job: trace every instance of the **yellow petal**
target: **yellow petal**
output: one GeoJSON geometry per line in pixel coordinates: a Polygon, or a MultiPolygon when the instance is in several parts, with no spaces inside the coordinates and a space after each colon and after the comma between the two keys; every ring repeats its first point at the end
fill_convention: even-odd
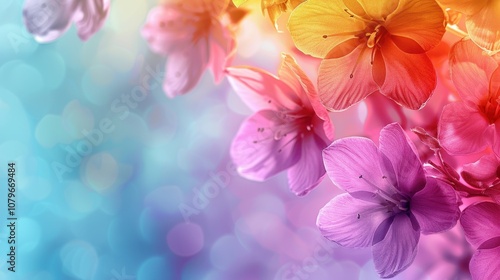
{"type": "Polygon", "coordinates": [[[440,42],[445,31],[445,18],[443,10],[440,7],[434,0],[401,0],[398,7],[388,18],[385,27],[390,34],[411,39],[420,45],[424,51],[430,50],[440,42]]]}
{"type": "Polygon", "coordinates": [[[500,1],[489,1],[489,3],[482,8],[479,12],[471,16],[467,16],[466,23],[466,27],[470,37],[477,45],[484,49],[492,52],[496,52],[500,51],[500,1]]]}
{"type": "Polygon", "coordinates": [[[358,1],[364,9],[367,14],[371,16],[372,19],[384,19],[395,10],[398,5],[399,0],[358,0],[358,1]]]}
{"type": "Polygon", "coordinates": [[[234,5],[237,7],[238,7],[247,1],[248,0],[232,0],[234,5]]]}
{"type": "Polygon", "coordinates": [[[476,13],[482,9],[488,2],[490,0],[438,0],[438,1],[443,7],[458,11],[467,15],[471,15],[476,13]]]}
{"type": "Polygon", "coordinates": [[[354,37],[353,35],[335,35],[341,33],[361,33],[365,28],[365,22],[355,18],[351,18],[349,14],[345,12],[346,6],[342,0],[332,0],[328,1],[318,0],[308,0],[296,8],[291,14],[288,24],[288,28],[295,44],[297,48],[306,54],[322,58],[326,56],[331,49],[343,42],[354,37]],[[323,35],[334,35],[324,38],[323,35]]]}

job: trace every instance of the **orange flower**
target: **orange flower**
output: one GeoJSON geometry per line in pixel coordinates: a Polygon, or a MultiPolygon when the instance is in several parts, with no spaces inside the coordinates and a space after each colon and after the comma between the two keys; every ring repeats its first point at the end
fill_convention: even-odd
{"type": "MultiPolygon", "coordinates": [[[[262,13],[265,13],[267,11],[270,19],[275,26],[276,29],[278,29],[277,22],[278,18],[284,13],[290,11],[294,9],[300,4],[306,0],[262,0],[261,5],[262,13]]],[[[233,0],[233,2],[237,7],[248,0],[233,0]]]]}
{"type": "Polygon", "coordinates": [[[437,0],[443,6],[462,13],[466,16],[466,28],[470,37],[475,44],[487,51],[496,52],[500,51],[500,21],[498,20],[500,17],[500,1],[494,0],[437,0]]]}
{"type": "Polygon", "coordinates": [[[381,1],[365,0],[309,0],[297,7],[291,14],[288,27],[297,47],[304,53],[324,59],[320,65],[318,77],[319,97],[327,109],[343,110],[362,100],[372,93],[379,92],[405,107],[412,109],[420,109],[430,97],[436,85],[436,76],[434,68],[426,52],[439,43],[445,31],[443,11],[434,0],[385,0],[381,1]]]}

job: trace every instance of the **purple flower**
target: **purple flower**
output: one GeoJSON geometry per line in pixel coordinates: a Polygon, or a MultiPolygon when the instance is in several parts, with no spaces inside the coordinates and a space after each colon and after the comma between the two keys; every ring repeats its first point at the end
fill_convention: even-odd
{"type": "Polygon", "coordinates": [[[481,202],[467,207],[464,211],[460,220],[467,239],[471,245],[477,248],[469,264],[469,268],[473,279],[500,279],[500,270],[498,269],[500,265],[500,261],[498,257],[500,254],[500,225],[497,220],[500,216],[500,205],[490,202],[481,202]]]}
{"type": "Polygon", "coordinates": [[[70,26],[74,21],[78,30],[78,35],[82,40],[86,40],[101,28],[108,14],[110,4],[108,0],[27,0],[24,4],[23,13],[25,24],[29,32],[33,34],[38,42],[49,42],[54,40],[61,36],[70,26]]]}
{"type": "Polygon", "coordinates": [[[317,225],[325,237],[343,246],[350,247],[372,247],[374,262],[378,273],[385,278],[394,276],[409,266],[414,260],[420,233],[428,234],[447,230],[454,226],[459,217],[458,198],[451,187],[433,178],[426,178],[423,168],[414,146],[398,123],[394,123],[383,128],[380,134],[379,148],[370,140],[366,138],[353,137],[337,140],[323,151],[324,162],[328,175],[335,184],[347,192],[336,197],[320,210],[317,221],[317,225]]]}

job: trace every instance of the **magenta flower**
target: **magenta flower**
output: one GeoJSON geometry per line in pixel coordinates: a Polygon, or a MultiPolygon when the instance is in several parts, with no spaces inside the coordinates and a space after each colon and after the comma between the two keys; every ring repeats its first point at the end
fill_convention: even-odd
{"type": "Polygon", "coordinates": [[[472,153],[481,151],[490,146],[496,154],[500,156],[500,71],[497,61],[492,57],[488,56],[470,40],[459,41],[451,50],[450,60],[452,79],[463,101],[445,105],[440,119],[439,128],[439,139],[444,149],[455,155],[472,153]]]}
{"type": "Polygon", "coordinates": [[[316,91],[313,85],[291,56],[285,55],[277,78],[264,70],[247,67],[240,67],[228,68],[228,79],[236,92],[255,113],[243,122],[231,146],[231,155],[238,168],[238,172],[244,177],[252,180],[263,181],[280,172],[288,169],[288,180],[291,191],[297,195],[304,195],[320,183],[326,172],[322,161],[321,152],[333,139],[333,128],[326,110],[318,101],[316,91]]]}
{"type": "Polygon", "coordinates": [[[414,260],[420,233],[428,234],[444,231],[454,226],[459,216],[458,199],[453,189],[440,181],[426,176],[415,148],[399,124],[393,123],[383,128],[380,134],[379,148],[368,138],[352,137],[337,140],[322,152],[328,176],[339,187],[348,192],[333,198],[318,214],[317,225],[324,236],[342,246],[351,247],[366,247],[371,246],[375,265],[378,273],[384,278],[394,276],[409,266],[414,260]]]}
{"type": "Polygon", "coordinates": [[[470,262],[469,267],[472,278],[477,280],[482,279],[488,280],[493,279],[500,279],[500,260],[498,256],[500,256],[500,223],[497,221],[500,216],[500,205],[490,202],[481,202],[467,207],[463,212],[460,221],[465,232],[466,237],[470,244],[477,248],[470,262]]]}
{"type": "Polygon", "coordinates": [[[179,1],[162,5],[151,10],[142,31],[142,35],[148,42],[152,51],[168,57],[166,68],[166,76],[163,83],[163,89],[170,98],[187,93],[194,88],[207,68],[212,71],[216,84],[222,80],[224,69],[228,66],[235,49],[234,37],[227,24],[223,24],[223,17],[228,6],[229,0],[218,0],[214,1],[201,0],[197,1],[179,1]]]}
{"type": "Polygon", "coordinates": [[[110,2],[109,0],[25,0],[23,11],[24,21],[28,31],[34,35],[36,40],[43,43],[53,41],[62,35],[70,26],[73,21],[76,25],[78,30],[78,36],[83,40],[87,40],[96,32],[101,28],[108,14],[110,2]]]}

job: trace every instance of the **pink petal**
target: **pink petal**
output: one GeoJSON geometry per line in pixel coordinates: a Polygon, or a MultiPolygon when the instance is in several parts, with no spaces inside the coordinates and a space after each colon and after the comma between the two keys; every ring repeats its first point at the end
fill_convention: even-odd
{"type": "Polygon", "coordinates": [[[426,186],[411,198],[410,209],[412,214],[414,215],[420,226],[422,233],[427,234],[435,233],[447,230],[454,226],[460,216],[460,211],[458,205],[457,195],[452,187],[442,182],[428,176],[426,186]]]}
{"type": "Polygon", "coordinates": [[[416,255],[418,242],[420,234],[418,227],[415,229],[415,222],[411,221],[410,217],[405,214],[396,215],[384,239],[373,246],[372,250],[375,267],[380,276],[384,278],[392,277],[401,272],[409,266],[411,265],[416,255]]]}
{"type": "Polygon", "coordinates": [[[494,154],[490,154],[480,158],[479,160],[473,163],[467,164],[463,166],[463,170],[461,174],[464,180],[468,183],[476,187],[481,188],[485,188],[489,186],[496,180],[498,175],[497,171],[500,166],[500,161],[494,154]]]}
{"type": "Polygon", "coordinates": [[[214,79],[216,84],[220,83],[224,76],[224,71],[227,66],[230,59],[229,57],[234,50],[235,45],[234,42],[234,38],[231,37],[230,31],[218,22],[213,24],[211,31],[211,34],[209,38],[210,42],[210,58],[209,67],[214,75],[214,79]]]}
{"type": "Polygon", "coordinates": [[[380,92],[402,106],[413,110],[417,110],[423,107],[432,94],[436,86],[436,74],[432,63],[426,54],[409,54],[399,49],[390,38],[387,38],[380,49],[385,65],[385,78],[382,86],[380,92]],[[417,71],[414,69],[420,69],[417,71]]]}
{"type": "Polygon", "coordinates": [[[494,125],[494,138],[492,146],[493,150],[498,157],[500,157],[500,118],[499,118],[494,125]]]}
{"type": "MultiPolygon", "coordinates": [[[[398,123],[394,123],[388,125],[381,130],[379,141],[379,149],[390,161],[397,177],[392,179],[396,179],[399,190],[403,193],[410,195],[418,191],[424,187],[426,180],[422,165],[415,147],[413,143],[406,134],[398,123]]],[[[390,177],[391,174],[383,174],[390,177]]]]}
{"type": "Polygon", "coordinates": [[[361,191],[375,193],[382,189],[388,193],[394,193],[393,189],[388,185],[384,175],[393,173],[395,171],[386,170],[387,164],[383,163],[387,160],[378,150],[374,143],[370,140],[366,138],[354,137],[350,137],[337,140],[328,147],[323,150],[323,157],[326,170],[328,175],[335,185],[350,193],[361,191]]]}
{"type": "Polygon", "coordinates": [[[347,54],[339,50],[349,44],[352,44],[353,40],[341,44],[333,49],[329,54],[327,58],[322,61],[319,70],[318,78],[319,98],[323,104],[327,109],[338,110],[344,110],[357,103],[378,90],[378,87],[371,77],[372,69],[370,62],[371,58],[371,51],[365,45],[356,43],[355,48],[347,54]]]}
{"type": "Polygon", "coordinates": [[[472,110],[462,102],[457,102],[446,105],[443,109],[439,123],[439,130],[438,137],[441,144],[444,149],[451,154],[457,155],[478,152],[484,150],[493,139],[492,131],[489,127],[489,124],[484,116],[476,110],[472,110]]]}
{"type": "Polygon", "coordinates": [[[322,151],[328,144],[316,134],[313,133],[303,138],[302,143],[300,160],[288,170],[288,181],[291,191],[295,194],[299,196],[305,195],[320,183],[326,173],[322,157],[322,151]]]}
{"type": "Polygon", "coordinates": [[[163,88],[168,97],[172,98],[176,96],[185,94],[195,87],[206,69],[209,59],[208,47],[206,40],[201,39],[193,45],[187,45],[183,50],[177,51],[169,55],[167,62],[166,76],[163,83],[163,88]]]}
{"type": "Polygon", "coordinates": [[[69,27],[80,2],[75,0],[62,1],[52,0],[26,0],[24,3],[23,14],[25,25],[29,32],[33,34],[38,42],[46,43],[54,40],[61,36],[69,27]]]}
{"type": "Polygon", "coordinates": [[[85,1],[80,1],[80,6],[78,11],[75,15],[75,22],[78,29],[78,33],[79,37],[83,40],[87,40],[96,32],[101,28],[108,15],[110,3],[109,0],[89,0],[85,1]]]}
{"type": "Polygon", "coordinates": [[[301,103],[300,99],[294,91],[285,83],[273,75],[263,70],[250,67],[231,67],[226,69],[227,73],[228,79],[233,88],[238,95],[252,110],[257,111],[265,109],[276,110],[276,111],[284,109],[293,110],[297,110],[301,108],[301,103]]]}
{"type": "Polygon", "coordinates": [[[330,240],[347,247],[364,247],[371,246],[374,234],[376,230],[382,222],[388,218],[389,216],[384,207],[378,204],[354,198],[348,194],[342,194],[335,197],[320,210],[317,220],[317,225],[323,235],[330,240]]]}
{"type": "Polygon", "coordinates": [[[500,279],[500,258],[499,260],[500,252],[500,246],[489,249],[480,249],[475,252],[470,262],[469,267],[472,279],[479,280],[483,280],[500,279]]]}
{"type": "Polygon", "coordinates": [[[454,84],[460,94],[462,100],[466,101],[475,105],[480,103],[487,95],[489,91],[490,78],[495,70],[498,66],[494,59],[483,54],[482,50],[478,47],[470,40],[463,40],[456,43],[452,48],[450,52],[450,66],[451,76],[454,84]]]}
{"type": "Polygon", "coordinates": [[[230,152],[233,160],[237,167],[239,173],[246,178],[257,181],[262,181],[296,164],[300,158],[302,141],[301,136],[297,137],[297,132],[284,135],[279,135],[279,126],[284,125],[283,121],[279,116],[280,113],[268,110],[264,110],[258,112],[243,122],[232,144],[230,152]]]}
{"type": "Polygon", "coordinates": [[[490,202],[479,202],[481,203],[474,204],[466,208],[463,212],[460,221],[468,241],[475,247],[478,247],[490,239],[500,236],[500,225],[497,220],[500,216],[500,205],[490,202]]]}

